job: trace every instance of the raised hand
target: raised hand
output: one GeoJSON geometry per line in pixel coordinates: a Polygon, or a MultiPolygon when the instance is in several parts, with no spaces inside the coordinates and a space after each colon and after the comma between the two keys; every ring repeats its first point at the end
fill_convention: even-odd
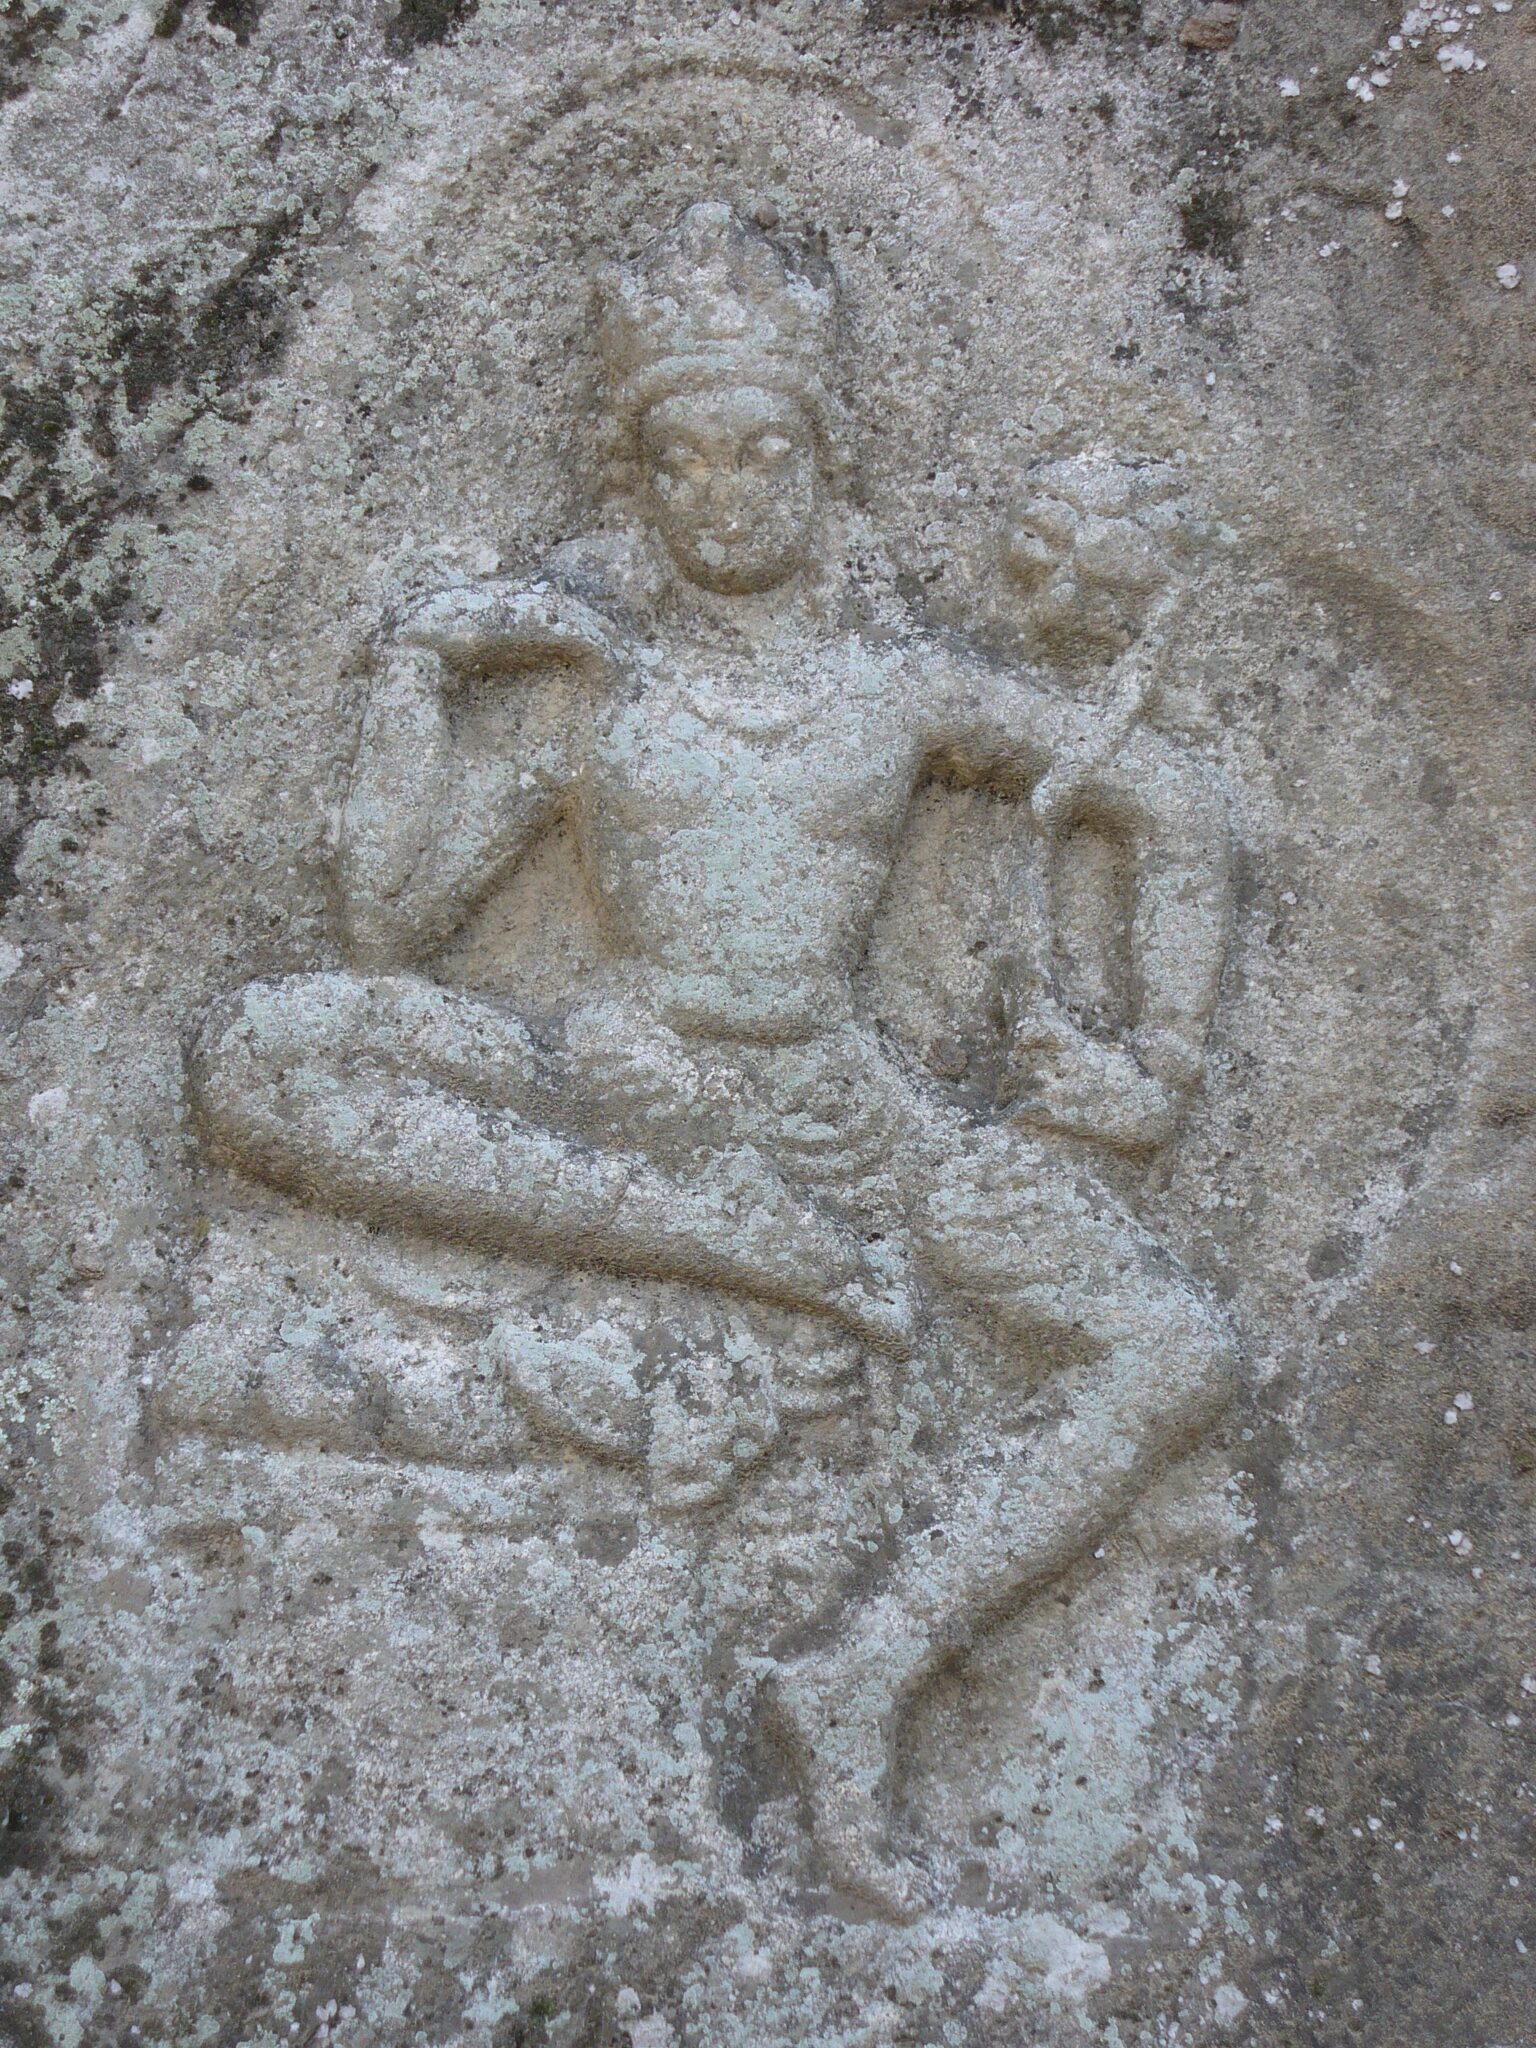
{"type": "Polygon", "coordinates": [[[1182,1103],[1178,1091],[1151,1075],[1128,1049],[1088,1035],[1056,1004],[1037,1001],[1014,1023],[1008,1074],[999,1104],[1012,1123],[1053,1130],[1128,1151],[1148,1150],[1166,1143],[1173,1133],[1182,1103]]]}
{"type": "Polygon", "coordinates": [[[400,644],[430,649],[454,672],[484,674],[514,673],[549,665],[589,668],[615,677],[625,665],[626,650],[616,626],[580,597],[545,581],[519,586],[500,582],[452,588],[437,594],[407,614],[396,635],[400,644]]]}

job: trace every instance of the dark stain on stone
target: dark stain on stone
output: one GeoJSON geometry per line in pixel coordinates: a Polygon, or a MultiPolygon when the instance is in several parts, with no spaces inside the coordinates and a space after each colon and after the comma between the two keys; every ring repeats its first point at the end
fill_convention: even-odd
{"type": "Polygon", "coordinates": [[[398,10],[385,29],[386,48],[395,56],[408,55],[424,45],[446,43],[476,12],[480,0],[402,0],[398,10]]]}
{"type": "Polygon", "coordinates": [[[247,45],[260,19],[267,0],[210,0],[207,18],[212,25],[227,29],[234,34],[238,45],[247,45]]]}
{"type": "Polygon", "coordinates": [[[617,1565],[632,1552],[638,1540],[638,1524],[633,1516],[615,1516],[590,1522],[582,1528],[576,1538],[576,1548],[582,1557],[606,1566],[617,1565]]]}
{"type": "Polygon", "coordinates": [[[87,730],[73,709],[97,690],[116,628],[134,600],[136,562],[123,530],[130,519],[154,517],[157,485],[141,472],[131,478],[114,430],[118,402],[132,420],[142,419],[156,400],[178,393],[178,415],[167,424],[166,446],[172,449],[192,423],[272,367],[286,338],[291,302],[286,257],[299,223],[285,214],[263,223],[230,271],[208,288],[149,262],[105,310],[105,341],[95,365],[62,368],[49,380],[0,379],[0,498],[37,569],[33,583],[0,609],[0,630],[26,625],[31,647],[0,701],[0,904],[16,891],[15,863],[25,834],[38,815],[40,790],[53,774],[86,772],[76,750],[87,730]],[[82,479],[81,448],[97,459],[95,475],[82,479]]]}
{"type": "MultiPolygon", "coordinates": [[[[268,0],[209,0],[205,17],[211,25],[232,32],[239,46],[248,45],[266,7],[268,0]]],[[[183,25],[187,11],[186,0],[166,0],[157,16],[153,32],[156,37],[165,40],[173,38],[183,25]]]]}
{"type": "Polygon", "coordinates": [[[1336,1278],[1350,1270],[1358,1261],[1365,1243],[1359,1233],[1345,1230],[1323,1238],[1313,1247],[1307,1259],[1306,1268],[1309,1277],[1316,1281],[1336,1278]]]}
{"type": "Polygon", "coordinates": [[[1121,40],[1140,35],[1143,28],[1143,0],[870,0],[869,15],[873,27],[890,27],[924,20],[939,25],[980,19],[1006,22],[1011,27],[1031,34],[1047,49],[1074,44],[1084,33],[1121,40]]]}
{"type": "Polygon", "coordinates": [[[158,394],[178,384],[192,384],[209,377],[220,394],[270,367],[285,341],[291,300],[280,264],[293,239],[297,223],[286,217],[273,217],[259,226],[248,252],[201,300],[190,304],[179,280],[147,263],[140,268],[136,290],[120,295],[112,313],[115,344],[113,357],[129,412],[140,415],[158,394]]]}
{"type": "Polygon", "coordinates": [[[1193,253],[1211,255],[1233,271],[1240,266],[1239,238],[1245,225],[1243,205],[1236,191],[1218,178],[1200,178],[1180,202],[1181,237],[1185,248],[1193,253]]]}
{"type": "Polygon", "coordinates": [[[1436,810],[1445,811],[1454,804],[1456,797],[1456,781],[1448,765],[1442,758],[1432,757],[1425,762],[1417,791],[1418,799],[1436,810]]]}
{"type": "Polygon", "coordinates": [[[4,0],[0,7],[0,103],[21,97],[30,87],[32,69],[38,60],[45,42],[63,22],[65,10],[62,5],[29,5],[27,0],[4,0]]]}
{"type": "Polygon", "coordinates": [[[18,1694],[20,1674],[29,1675],[27,1733],[0,1761],[0,1877],[13,1871],[41,1871],[56,1852],[55,1825],[60,1808],[66,1749],[73,1750],[86,1718],[83,1708],[73,1708],[56,1613],[60,1605],[50,1566],[51,1511],[0,1480],[0,1551],[12,1596],[0,1627],[0,1668],[18,1694]]]}

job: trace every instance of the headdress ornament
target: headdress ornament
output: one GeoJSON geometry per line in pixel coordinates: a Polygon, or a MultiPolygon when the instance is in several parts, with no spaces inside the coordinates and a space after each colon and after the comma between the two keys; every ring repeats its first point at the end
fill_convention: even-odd
{"type": "Polygon", "coordinates": [[[790,262],[762,231],[743,221],[727,204],[711,201],[694,204],[635,261],[618,270],[609,294],[601,339],[620,416],[633,421],[665,396],[726,383],[790,392],[805,404],[823,429],[830,427],[835,408],[821,377],[831,347],[835,305],[831,283],[816,282],[790,262]]]}

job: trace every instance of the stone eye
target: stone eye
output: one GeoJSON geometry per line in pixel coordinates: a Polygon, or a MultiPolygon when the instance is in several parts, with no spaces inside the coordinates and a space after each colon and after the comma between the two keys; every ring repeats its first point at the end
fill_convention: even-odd
{"type": "Polygon", "coordinates": [[[1161,552],[1145,531],[1130,520],[1115,519],[1098,522],[1084,530],[1077,551],[1080,570],[1086,578],[1103,586],[1134,592],[1148,592],[1167,579],[1167,564],[1161,552]]]}
{"type": "Polygon", "coordinates": [[[1028,524],[1019,524],[1008,537],[1005,548],[1005,564],[1013,579],[1026,587],[1033,587],[1044,581],[1060,561],[1060,550],[1028,524]]]}
{"type": "Polygon", "coordinates": [[[771,431],[763,434],[750,444],[746,452],[748,462],[757,467],[776,467],[792,452],[793,442],[782,433],[771,431]]]}

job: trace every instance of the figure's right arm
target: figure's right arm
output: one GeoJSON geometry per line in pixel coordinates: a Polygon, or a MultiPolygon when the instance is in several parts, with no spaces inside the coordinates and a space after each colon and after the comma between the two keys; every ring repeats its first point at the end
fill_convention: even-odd
{"type": "Polygon", "coordinates": [[[368,706],[341,831],[340,874],[348,946],[358,965],[401,965],[430,952],[447,937],[502,872],[512,865],[551,816],[574,778],[577,748],[573,733],[588,691],[618,682],[629,660],[623,628],[561,582],[547,579],[524,584],[498,581],[443,591],[405,616],[384,655],[368,706]],[[457,709],[486,691],[512,699],[513,712],[494,743],[467,744],[457,709]]]}
{"type": "Polygon", "coordinates": [[[455,743],[449,697],[456,680],[441,655],[431,647],[402,641],[391,646],[382,658],[366,710],[340,834],[339,872],[347,950],[357,966],[402,966],[428,953],[446,938],[503,869],[512,864],[556,806],[569,775],[560,724],[528,717],[516,758],[467,758],[455,743]]]}
{"type": "Polygon", "coordinates": [[[424,650],[395,647],[385,653],[373,677],[341,821],[338,874],[347,949],[357,964],[382,964],[390,955],[407,952],[408,886],[425,853],[442,796],[448,748],[445,711],[439,698],[439,662],[424,650]]]}

